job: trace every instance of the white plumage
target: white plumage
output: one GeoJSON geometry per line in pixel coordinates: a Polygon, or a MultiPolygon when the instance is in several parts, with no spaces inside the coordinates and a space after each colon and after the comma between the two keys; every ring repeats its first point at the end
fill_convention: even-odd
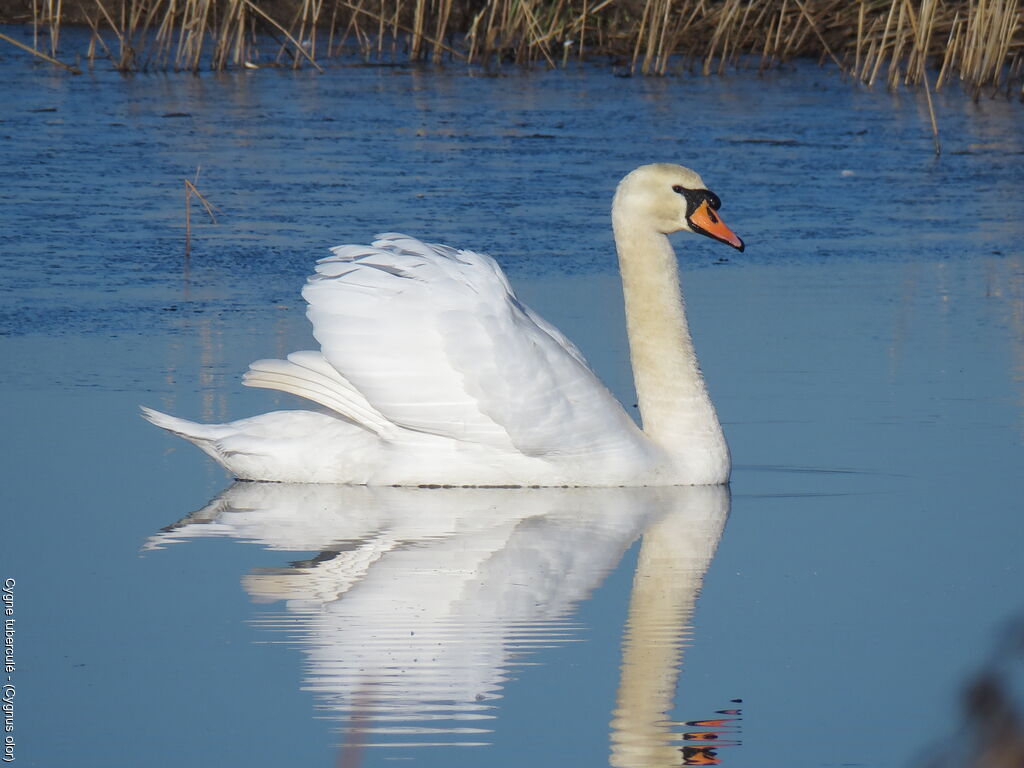
{"type": "MultiPolygon", "coordinates": [[[[663,341],[683,349],[665,349],[657,359],[679,364],[667,375],[686,380],[676,399],[685,412],[677,427],[693,434],[658,441],[643,433],[593,373],[577,348],[556,329],[519,301],[500,267],[488,256],[395,234],[381,235],[371,246],[343,245],[319,262],[303,291],[319,351],[294,352],[285,359],[253,362],[243,380],[247,385],[289,392],[324,406],[326,412],[280,411],[221,425],[200,425],[144,408],[144,415],[155,424],[191,440],[240,479],[392,485],[637,485],[721,483],[728,479],[728,452],[688,340],[672,251],[663,232],[691,228],[697,211],[691,196],[709,195],[696,173],[676,166],[657,165],[640,168],[620,183],[613,214],[629,315],[631,298],[646,308],[637,315],[652,315],[654,321],[628,327],[635,369],[637,350],[663,341]],[[655,292],[640,284],[631,294],[629,272],[662,270],[655,292]],[[665,296],[679,306],[655,315],[665,296]],[[632,211],[628,226],[621,225],[622,213],[632,211]],[[662,226],[665,215],[672,219],[672,229],[662,226]]],[[[653,411],[665,410],[660,401],[681,382],[658,383],[660,362],[652,365],[648,382],[636,371],[641,413],[648,399],[653,411]],[[652,400],[651,388],[663,390],[652,400]]]]}

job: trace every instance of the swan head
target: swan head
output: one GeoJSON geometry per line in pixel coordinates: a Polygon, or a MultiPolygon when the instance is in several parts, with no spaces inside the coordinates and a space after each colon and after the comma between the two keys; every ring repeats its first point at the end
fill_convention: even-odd
{"type": "Polygon", "coordinates": [[[648,228],[664,234],[686,231],[706,236],[744,251],[744,242],[726,226],[717,212],[721,204],[717,195],[710,191],[696,171],[666,162],[641,166],[624,177],[618,186],[613,203],[613,221],[616,227],[625,225],[648,228]]]}

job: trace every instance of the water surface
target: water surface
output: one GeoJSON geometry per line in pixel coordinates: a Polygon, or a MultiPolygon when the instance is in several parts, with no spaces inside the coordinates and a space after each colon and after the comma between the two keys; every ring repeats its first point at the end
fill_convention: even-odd
{"type": "Polygon", "coordinates": [[[944,154],[933,157],[927,115],[916,95],[864,91],[816,68],[711,79],[621,79],[599,69],[501,75],[396,67],[123,78],[103,71],[72,78],[6,54],[2,68],[0,230],[3,423],[4,576],[17,579],[17,760],[32,766],[417,765],[917,765],[956,738],[961,692],[1022,610],[1024,439],[1024,146],[1019,105],[939,95],[944,154]],[[137,418],[140,402],[192,418],[223,421],[298,403],[238,382],[248,362],[312,345],[297,291],[325,247],[394,230],[490,252],[507,268],[523,299],[577,341],[599,374],[628,407],[633,401],[607,211],[616,180],[633,167],[657,159],[693,165],[723,201],[722,216],[749,244],[745,254],[678,236],[687,302],[699,354],[737,464],[731,489],[430,492],[236,485],[202,455],[137,418]],[[183,180],[200,168],[199,187],[221,211],[216,226],[193,214],[193,257],[183,260],[183,180]]]}

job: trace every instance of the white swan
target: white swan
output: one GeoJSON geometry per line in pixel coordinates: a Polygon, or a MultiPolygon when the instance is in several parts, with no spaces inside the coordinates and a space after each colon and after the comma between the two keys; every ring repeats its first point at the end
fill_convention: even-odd
{"type": "Polygon", "coordinates": [[[683,308],[676,259],[666,234],[679,231],[697,232],[743,250],[744,244],[718,217],[719,200],[694,171],[670,163],[638,167],[619,183],[611,209],[624,292],[628,335],[643,432],[589,368],[580,351],[560,332],[518,301],[500,267],[490,257],[393,234],[383,235],[370,246],[341,245],[319,263],[302,291],[320,350],[292,353],[287,360],[260,360],[251,365],[243,383],[293,393],[324,406],[327,412],[279,411],[220,425],[202,425],[143,408],[149,421],[191,441],[240,479],[373,485],[536,486],[709,485],[728,482],[731,458],[698,365],[683,308]]]}

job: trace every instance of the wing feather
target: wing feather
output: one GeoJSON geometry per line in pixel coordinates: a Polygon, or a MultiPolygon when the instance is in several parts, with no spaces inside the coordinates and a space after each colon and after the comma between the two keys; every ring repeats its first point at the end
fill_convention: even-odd
{"type": "Polygon", "coordinates": [[[243,383],[250,387],[273,389],[296,395],[325,406],[377,435],[387,437],[393,430],[393,425],[368,402],[364,396],[347,381],[316,351],[300,351],[288,355],[287,360],[265,359],[253,362],[243,377],[243,383]]]}
{"type": "Polygon", "coordinates": [[[380,236],[371,246],[340,246],[319,263],[303,292],[324,360],[385,419],[405,428],[518,451],[532,456],[577,455],[621,449],[624,443],[635,443],[640,434],[630,418],[590,369],[579,350],[552,326],[518,301],[502,269],[489,256],[426,243],[394,233],[380,236]]]}

